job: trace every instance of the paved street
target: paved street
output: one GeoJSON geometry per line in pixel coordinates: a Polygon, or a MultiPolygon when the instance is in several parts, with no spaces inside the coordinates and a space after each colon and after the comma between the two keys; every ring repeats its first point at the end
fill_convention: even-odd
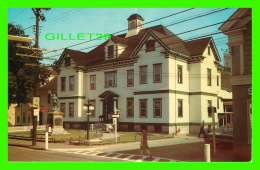
{"type": "Polygon", "coordinates": [[[89,155],[79,154],[72,154],[64,152],[49,151],[43,150],[36,150],[20,147],[9,146],[8,149],[8,161],[15,162],[129,162],[126,160],[112,159],[108,157],[97,157],[89,155]]]}
{"type": "MultiPolygon", "coordinates": [[[[87,146],[83,145],[79,146],[75,145],[70,145],[67,143],[50,143],[48,151],[44,150],[44,142],[37,142],[37,146],[31,147],[31,141],[17,140],[9,139],[9,161],[43,161],[47,162],[52,161],[95,162],[122,162],[126,161],[131,162],[177,162],[181,161],[190,162],[204,162],[204,142],[203,138],[198,138],[194,136],[179,135],[174,138],[167,139],[153,140],[148,141],[151,152],[153,156],[153,159],[148,159],[148,157],[140,157],[139,146],[140,148],[140,142],[136,142],[124,143],[96,146],[87,146]],[[32,152],[34,156],[30,157],[24,157],[23,155],[27,154],[32,152]],[[14,146],[18,146],[27,147],[40,150],[34,150],[25,148],[13,147],[14,146]],[[55,153],[55,157],[49,158],[51,153],[55,153]]],[[[219,147],[216,155],[211,154],[211,158],[213,162],[233,162],[232,153],[232,148],[224,147],[219,147]]]]}

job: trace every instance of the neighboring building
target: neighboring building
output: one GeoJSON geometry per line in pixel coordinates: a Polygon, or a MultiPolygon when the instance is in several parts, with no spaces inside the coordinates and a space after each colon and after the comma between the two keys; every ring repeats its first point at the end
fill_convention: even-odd
{"type": "Polygon", "coordinates": [[[252,66],[252,9],[246,8],[241,8],[236,11],[219,29],[228,36],[228,44],[231,51],[232,61],[231,69],[232,75],[230,81],[232,86],[233,100],[233,111],[234,143],[234,157],[242,161],[251,161],[251,153],[252,131],[252,66]]]}
{"type": "MultiPolygon", "coordinates": [[[[50,111],[53,107],[51,99],[49,95],[48,94],[48,90],[52,90],[52,93],[57,93],[57,83],[56,72],[52,70],[51,71],[49,82],[46,84],[40,84],[39,92],[40,102],[40,107],[39,116],[37,117],[38,121],[37,119],[39,125],[44,125],[46,124],[48,111],[50,111]]],[[[20,103],[18,104],[11,104],[9,107],[8,113],[9,117],[9,126],[27,126],[32,125],[33,121],[33,112],[32,103],[20,103]]],[[[33,96],[33,94],[30,95],[33,96]]]]}
{"type": "MultiPolygon", "coordinates": [[[[152,132],[175,133],[198,133],[200,123],[204,120],[208,124],[212,124],[212,115],[208,113],[208,106],[215,106],[219,105],[217,112],[224,113],[223,101],[219,99],[231,99],[231,93],[221,89],[221,70],[224,68],[219,64],[221,61],[213,39],[211,37],[189,41],[184,41],[170,31],[162,25],[155,26],[148,28],[143,28],[143,23],[144,19],[138,14],[133,14],[128,19],[128,33],[113,37],[87,53],[68,49],[64,50],[54,69],[59,73],[57,77],[58,83],[57,91],[60,103],[59,104],[60,110],[65,113],[64,122],[64,128],[81,128],[85,127],[87,118],[85,113],[82,108],[89,101],[95,108],[90,117],[90,122],[95,123],[99,122],[102,116],[104,123],[111,123],[115,108],[121,109],[118,121],[118,126],[119,130],[130,131],[139,131],[141,125],[147,126],[148,131],[152,132]]],[[[217,114],[215,114],[216,123],[218,123],[217,114]]]]}

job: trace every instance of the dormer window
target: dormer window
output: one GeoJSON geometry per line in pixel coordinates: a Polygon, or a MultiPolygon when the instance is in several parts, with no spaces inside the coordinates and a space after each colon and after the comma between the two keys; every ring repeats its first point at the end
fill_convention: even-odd
{"type": "Polygon", "coordinates": [[[71,66],[71,58],[70,57],[66,57],[65,60],[65,66],[71,66]]]}
{"type": "Polygon", "coordinates": [[[110,59],[114,57],[114,45],[109,45],[108,48],[108,57],[106,58],[110,59]]]}
{"type": "Polygon", "coordinates": [[[146,52],[153,51],[155,51],[155,40],[148,40],[146,43],[146,52]]]}

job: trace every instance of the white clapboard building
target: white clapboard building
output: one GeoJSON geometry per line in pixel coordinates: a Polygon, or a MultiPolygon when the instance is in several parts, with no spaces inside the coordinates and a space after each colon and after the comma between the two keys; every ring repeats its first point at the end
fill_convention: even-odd
{"type": "MultiPolygon", "coordinates": [[[[140,130],[140,126],[146,126],[149,132],[177,133],[195,133],[198,129],[199,124],[204,120],[207,125],[212,123],[212,115],[208,114],[208,106],[215,106],[219,114],[224,112],[223,99],[231,99],[232,93],[221,89],[221,72],[223,67],[220,64],[221,60],[215,45],[214,41],[211,37],[199,39],[191,41],[184,41],[162,25],[145,28],[143,27],[144,20],[139,14],[133,14],[128,19],[128,32],[125,34],[114,36],[94,49],[86,53],[69,49],[65,49],[59,59],[54,69],[58,72],[57,81],[57,92],[59,99],[59,107],[61,111],[65,113],[64,120],[64,128],[79,128],[86,127],[87,118],[86,113],[82,108],[89,101],[95,108],[90,117],[90,122],[94,124],[101,121],[105,123],[111,123],[115,108],[120,109],[118,123],[119,130],[126,131],[136,131],[140,130]]],[[[218,122],[218,113],[214,119],[218,122]]]]}

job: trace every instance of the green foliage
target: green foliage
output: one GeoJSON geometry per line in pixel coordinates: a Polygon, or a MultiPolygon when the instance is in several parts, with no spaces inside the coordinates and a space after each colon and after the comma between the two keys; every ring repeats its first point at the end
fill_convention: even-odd
{"type": "MultiPolygon", "coordinates": [[[[40,78],[38,84],[41,80],[41,82],[47,82],[47,80],[50,74],[49,70],[48,70],[44,67],[38,66],[40,67],[29,66],[25,65],[26,63],[35,64],[39,64],[39,63],[35,58],[31,58],[27,57],[17,56],[16,53],[32,55],[34,51],[27,49],[18,48],[17,45],[28,46],[31,44],[22,42],[14,41],[8,41],[8,102],[9,104],[14,103],[26,103],[30,101],[31,101],[31,97],[30,93],[34,87],[35,77],[38,72],[40,78]]],[[[8,25],[8,34],[11,35],[23,36],[24,34],[24,30],[18,25],[14,25],[10,23],[8,25]]]]}

